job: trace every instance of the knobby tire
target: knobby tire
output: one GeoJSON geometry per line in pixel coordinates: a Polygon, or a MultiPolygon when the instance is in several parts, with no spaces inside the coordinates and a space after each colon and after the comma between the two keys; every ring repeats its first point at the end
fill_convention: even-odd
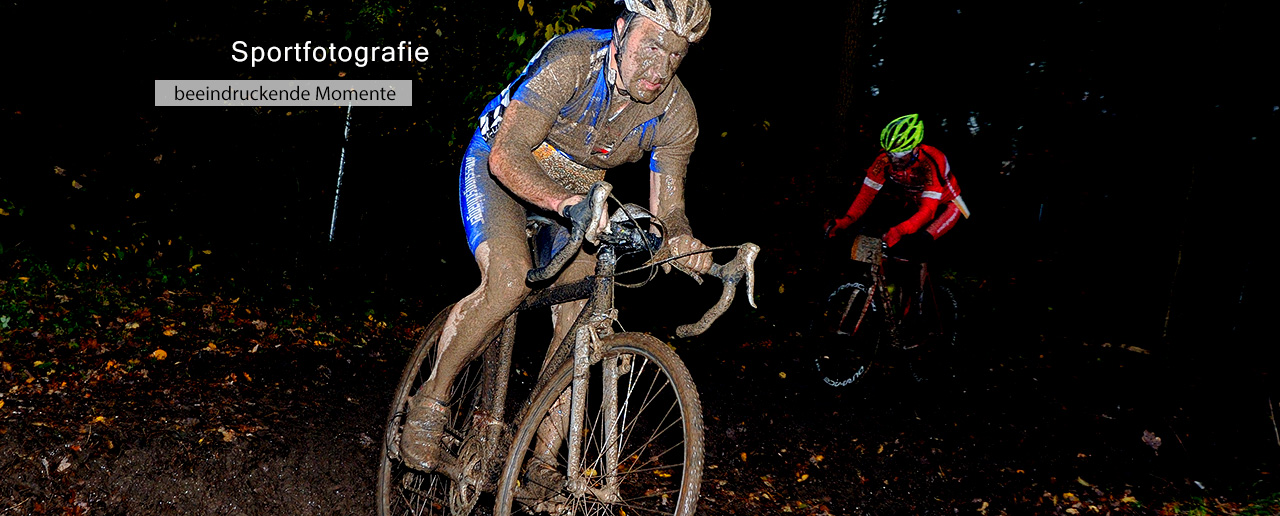
{"type": "Polygon", "coordinates": [[[540,443],[539,427],[544,437],[562,432],[568,425],[568,404],[556,401],[568,398],[573,378],[573,363],[567,363],[554,372],[547,384],[536,393],[516,431],[496,495],[495,515],[526,514],[664,514],[687,516],[695,514],[704,459],[702,414],[698,395],[687,368],[671,348],[651,335],[623,332],[600,339],[596,359],[588,371],[588,393],[580,459],[580,484],[587,487],[576,492],[567,487],[567,439],[541,439],[547,442],[561,441],[552,453],[538,453],[553,448],[540,443]],[[604,369],[609,362],[617,366],[617,417],[606,417],[604,369]],[[618,450],[616,467],[610,468],[606,459],[608,449],[618,450]],[[607,419],[614,421],[617,439],[610,439],[605,430],[607,419]],[[609,484],[617,485],[617,498],[601,499],[609,496],[609,484]],[[558,422],[553,413],[557,408],[565,415],[558,422]]]}
{"type": "Polygon", "coordinates": [[[823,382],[833,387],[843,387],[851,385],[865,377],[871,368],[878,350],[885,323],[883,310],[873,291],[860,282],[852,282],[839,285],[824,299],[810,328],[810,332],[817,342],[818,354],[815,358],[815,367],[823,382]],[[869,305],[867,296],[872,296],[869,305]]]}

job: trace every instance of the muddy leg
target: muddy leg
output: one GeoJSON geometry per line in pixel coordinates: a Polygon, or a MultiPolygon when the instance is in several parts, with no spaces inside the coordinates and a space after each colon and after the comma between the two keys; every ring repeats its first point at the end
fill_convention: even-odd
{"type": "Polygon", "coordinates": [[[424,471],[434,471],[449,417],[448,405],[455,376],[484,349],[484,344],[492,341],[502,327],[502,322],[530,292],[525,285],[525,276],[531,264],[525,233],[526,210],[495,184],[485,168],[473,166],[487,162],[469,156],[463,169],[462,182],[476,187],[478,197],[462,200],[465,220],[475,219],[478,225],[467,227],[468,241],[476,241],[473,253],[480,272],[480,286],[456,303],[444,324],[436,351],[435,368],[410,401],[401,436],[401,452],[405,463],[424,471]]]}

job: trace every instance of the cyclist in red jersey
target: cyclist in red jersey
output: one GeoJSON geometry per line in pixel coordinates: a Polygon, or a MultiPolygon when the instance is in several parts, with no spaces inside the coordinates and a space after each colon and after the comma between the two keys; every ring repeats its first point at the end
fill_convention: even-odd
{"type": "Polygon", "coordinates": [[[931,241],[940,237],[953,227],[961,216],[968,218],[969,212],[960,195],[960,189],[944,154],[935,147],[922,144],[923,124],[916,113],[894,119],[881,131],[880,142],[883,149],[868,169],[858,194],[844,215],[827,223],[825,231],[827,237],[833,237],[838,231],[846,228],[862,217],[872,205],[872,201],[885,186],[892,187],[885,192],[916,206],[914,212],[905,220],[890,227],[882,237],[887,246],[894,247],[906,236],[916,234],[931,241]]]}
{"type": "MultiPolygon", "coordinates": [[[[868,169],[857,196],[844,215],[827,222],[824,232],[828,238],[862,219],[862,231],[884,231],[882,239],[887,247],[899,246],[893,254],[916,267],[918,282],[901,275],[909,273],[910,267],[895,273],[899,299],[913,308],[907,308],[910,313],[921,313],[918,303],[923,303],[928,275],[927,256],[933,242],[951,229],[962,216],[968,218],[969,212],[960,195],[960,189],[945,155],[935,147],[922,144],[923,124],[916,113],[895,118],[881,131],[880,144],[883,149],[868,169]],[[869,217],[865,217],[878,194],[881,199],[869,217]]],[[[874,265],[858,266],[852,272],[865,278],[874,265]]]]}

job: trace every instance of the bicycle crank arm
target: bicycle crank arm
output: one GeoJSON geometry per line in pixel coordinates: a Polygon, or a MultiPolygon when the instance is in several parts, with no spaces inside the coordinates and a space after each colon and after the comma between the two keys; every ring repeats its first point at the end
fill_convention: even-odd
{"type": "Polygon", "coordinates": [[[709,274],[721,279],[723,284],[723,290],[718,302],[707,311],[698,322],[679,326],[675,332],[678,337],[685,338],[701,334],[707,330],[731,305],[735,296],[736,285],[746,278],[748,301],[752,307],[757,308],[754,299],[754,285],[755,279],[754,264],[760,250],[758,245],[751,243],[740,244],[736,257],[722,265],[714,263],[710,269],[709,274]]]}

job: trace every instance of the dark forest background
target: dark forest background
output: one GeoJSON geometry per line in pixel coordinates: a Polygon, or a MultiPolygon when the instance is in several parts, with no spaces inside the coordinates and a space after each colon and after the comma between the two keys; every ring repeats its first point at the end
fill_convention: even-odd
{"type": "MultiPolygon", "coordinates": [[[[764,246],[759,292],[764,313],[787,321],[786,309],[842,264],[823,259],[822,222],[846,207],[877,148],[875,137],[889,118],[918,111],[927,124],[926,141],[947,153],[973,215],[939,243],[942,267],[966,286],[972,309],[997,313],[989,329],[1133,344],[1191,361],[1226,358],[1213,366],[1257,365],[1264,355],[1273,260],[1266,257],[1280,98],[1265,73],[1274,66],[1273,8],[1238,2],[1204,2],[1182,9],[1132,2],[928,2],[907,0],[766,4],[715,2],[712,29],[679,70],[698,107],[702,134],[688,174],[688,210],[698,236],[712,245],[752,240],[764,246]]],[[[607,26],[616,11],[610,2],[528,1],[414,3],[269,1],[245,3],[154,2],[133,7],[102,5],[59,8],[46,3],[10,2],[0,9],[7,60],[0,98],[0,257],[20,252],[72,268],[87,265],[177,282],[203,276],[262,296],[304,294],[324,305],[422,303],[439,307],[473,289],[476,277],[458,220],[457,166],[477,113],[553,30],[607,26]],[[349,141],[342,138],[347,111],[339,108],[155,108],[150,97],[153,79],[336,79],[415,79],[413,108],[354,108],[349,141]],[[262,46],[311,41],[361,46],[415,40],[432,52],[426,64],[263,64],[255,68],[231,60],[230,44],[241,39],[262,46]],[[345,146],[346,162],[334,242],[328,239],[339,160],[345,146]]],[[[641,200],[645,190],[644,163],[609,174],[625,200],[641,200]]]]}

